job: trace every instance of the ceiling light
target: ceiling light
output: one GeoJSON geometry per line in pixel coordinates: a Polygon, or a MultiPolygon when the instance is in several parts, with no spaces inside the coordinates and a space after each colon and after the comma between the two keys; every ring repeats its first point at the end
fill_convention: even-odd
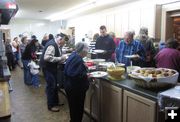
{"type": "Polygon", "coordinates": [[[159,4],[164,4],[176,2],[179,2],[179,0],[157,0],[156,3],[159,4]]]}
{"type": "Polygon", "coordinates": [[[105,5],[111,4],[120,1],[118,0],[91,0],[91,1],[80,4],[71,8],[60,13],[56,13],[46,18],[46,19],[50,19],[52,21],[60,20],[62,19],[66,19],[70,17],[74,16],[80,13],[84,12],[93,8],[98,7],[105,5]]]}
{"type": "Polygon", "coordinates": [[[46,25],[43,23],[38,23],[36,24],[38,27],[46,25]]]}

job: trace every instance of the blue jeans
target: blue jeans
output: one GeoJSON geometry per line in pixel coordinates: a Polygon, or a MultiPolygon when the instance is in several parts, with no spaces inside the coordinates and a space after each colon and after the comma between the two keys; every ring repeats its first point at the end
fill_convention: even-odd
{"type": "Polygon", "coordinates": [[[57,73],[54,73],[47,70],[43,68],[43,72],[45,77],[45,79],[47,83],[46,89],[47,99],[48,108],[50,108],[58,105],[59,103],[58,91],[57,84],[57,73]]]}
{"type": "Polygon", "coordinates": [[[27,85],[32,85],[31,75],[30,70],[29,66],[28,68],[28,62],[29,64],[30,60],[22,60],[23,64],[24,74],[24,83],[27,85]]]}
{"type": "Polygon", "coordinates": [[[16,64],[18,62],[20,55],[19,57],[19,52],[14,52],[14,56],[15,62],[16,64]]]}
{"type": "Polygon", "coordinates": [[[32,76],[32,83],[34,87],[39,87],[39,75],[37,74],[33,75],[32,76]]]}

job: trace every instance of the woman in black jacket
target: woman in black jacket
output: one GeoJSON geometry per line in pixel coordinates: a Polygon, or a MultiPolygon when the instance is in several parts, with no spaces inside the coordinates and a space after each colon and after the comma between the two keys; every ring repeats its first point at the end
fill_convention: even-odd
{"type": "Polygon", "coordinates": [[[26,47],[23,54],[22,53],[22,58],[24,73],[24,83],[27,85],[32,85],[31,76],[30,70],[28,66],[28,64],[32,59],[36,59],[36,55],[35,53],[37,49],[38,40],[37,39],[33,39],[26,47]]]}
{"type": "Polygon", "coordinates": [[[81,42],[77,44],[75,48],[75,52],[72,53],[67,60],[64,71],[65,73],[65,81],[64,86],[67,96],[70,110],[70,114],[71,122],[81,122],[83,114],[85,97],[86,96],[86,92],[89,86],[89,83],[87,73],[87,69],[82,58],[86,56],[88,51],[88,47],[86,43],[81,42]]]}

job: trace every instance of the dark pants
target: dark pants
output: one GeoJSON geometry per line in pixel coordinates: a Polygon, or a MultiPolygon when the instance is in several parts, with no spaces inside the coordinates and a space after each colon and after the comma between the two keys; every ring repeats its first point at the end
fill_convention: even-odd
{"type": "Polygon", "coordinates": [[[18,65],[19,57],[19,52],[15,52],[13,53],[14,57],[15,61],[14,60],[16,66],[17,63],[18,65]]]}
{"type": "Polygon", "coordinates": [[[59,89],[64,88],[64,64],[62,64],[58,66],[57,71],[57,81],[59,89]]]}
{"type": "Polygon", "coordinates": [[[47,101],[48,108],[55,107],[53,106],[58,106],[59,102],[58,94],[57,83],[57,73],[51,72],[43,68],[43,72],[45,77],[45,79],[47,83],[46,89],[47,101]]]}
{"type": "Polygon", "coordinates": [[[84,104],[86,93],[86,91],[76,90],[71,90],[67,89],[65,90],[66,92],[69,105],[70,113],[70,118],[71,118],[70,122],[81,122],[82,120],[84,108],[84,104]]]}
{"type": "Polygon", "coordinates": [[[15,68],[14,59],[13,53],[6,53],[7,59],[7,64],[9,68],[9,70],[11,70],[15,68]]]}

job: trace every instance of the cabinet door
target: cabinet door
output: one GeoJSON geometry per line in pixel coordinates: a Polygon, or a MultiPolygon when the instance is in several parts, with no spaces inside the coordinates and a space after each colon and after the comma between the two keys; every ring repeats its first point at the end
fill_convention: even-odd
{"type": "Polygon", "coordinates": [[[10,101],[9,91],[8,87],[9,89],[8,82],[0,82],[0,118],[3,117],[10,116],[11,115],[10,108],[10,101]]]}
{"type": "Polygon", "coordinates": [[[147,27],[148,29],[148,34],[150,37],[154,37],[155,35],[155,10],[154,6],[147,6],[149,7],[145,7],[141,8],[141,25],[139,26],[143,27],[147,27]]]}
{"type": "Polygon", "coordinates": [[[119,11],[119,13],[116,13],[115,16],[115,29],[116,37],[123,37],[122,28],[122,15],[119,11]]]}
{"type": "Polygon", "coordinates": [[[122,89],[112,85],[106,82],[103,82],[102,80],[101,87],[101,122],[121,122],[122,120],[122,89]]]}
{"type": "Polygon", "coordinates": [[[156,104],[155,102],[140,96],[133,93],[129,92],[125,90],[124,92],[123,99],[124,99],[123,102],[123,122],[155,122],[155,116],[156,104]]]}
{"type": "MultiPolygon", "coordinates": [[[[86,92],[86,96],[84,108],[85,112],[88,112],[86,113],[90,114],[90,101],[92,96],[92,103],[91,108],[92,106],[91,110],[92,108],[91,112],[93,113],[91,113],[94,119],[97,119],[95,120],[99,121],[99,112],[100,114],[99,110],[100,112],[99,107],[100,109],[99,103],[100,99],[99,101],[100,97],[100,91],[99,87],[94,88],[94,85],[90,84],[88,91],[86,92]],[[90,95],[94,94],[93,95],[93,96],[90,95]]],[[[99,86],[99,82],[97,81],[96,80],[96,85],[99,86]]]]}
{"type": "Polygon", "coordinates": [[[114,26],[115,24],[114,20],[115,22],[114,18],[115,18],[114,14],[109,14],[111,15],[107,15],[106,23],[107,22],[106,24],[108,33],[109,32],[115,32],[114,26]]]}
{"type": "Polygon", "coordinates": [[[127,29],[131,30],[134,30],[136,35],[138,35],[140,27],[140,21],[141,23],[140,16],[140,9],[134,8],[132,9],[130,9],[129,12],[129,22],[128,20],[129,24],[129,28],[127,29]]]}

